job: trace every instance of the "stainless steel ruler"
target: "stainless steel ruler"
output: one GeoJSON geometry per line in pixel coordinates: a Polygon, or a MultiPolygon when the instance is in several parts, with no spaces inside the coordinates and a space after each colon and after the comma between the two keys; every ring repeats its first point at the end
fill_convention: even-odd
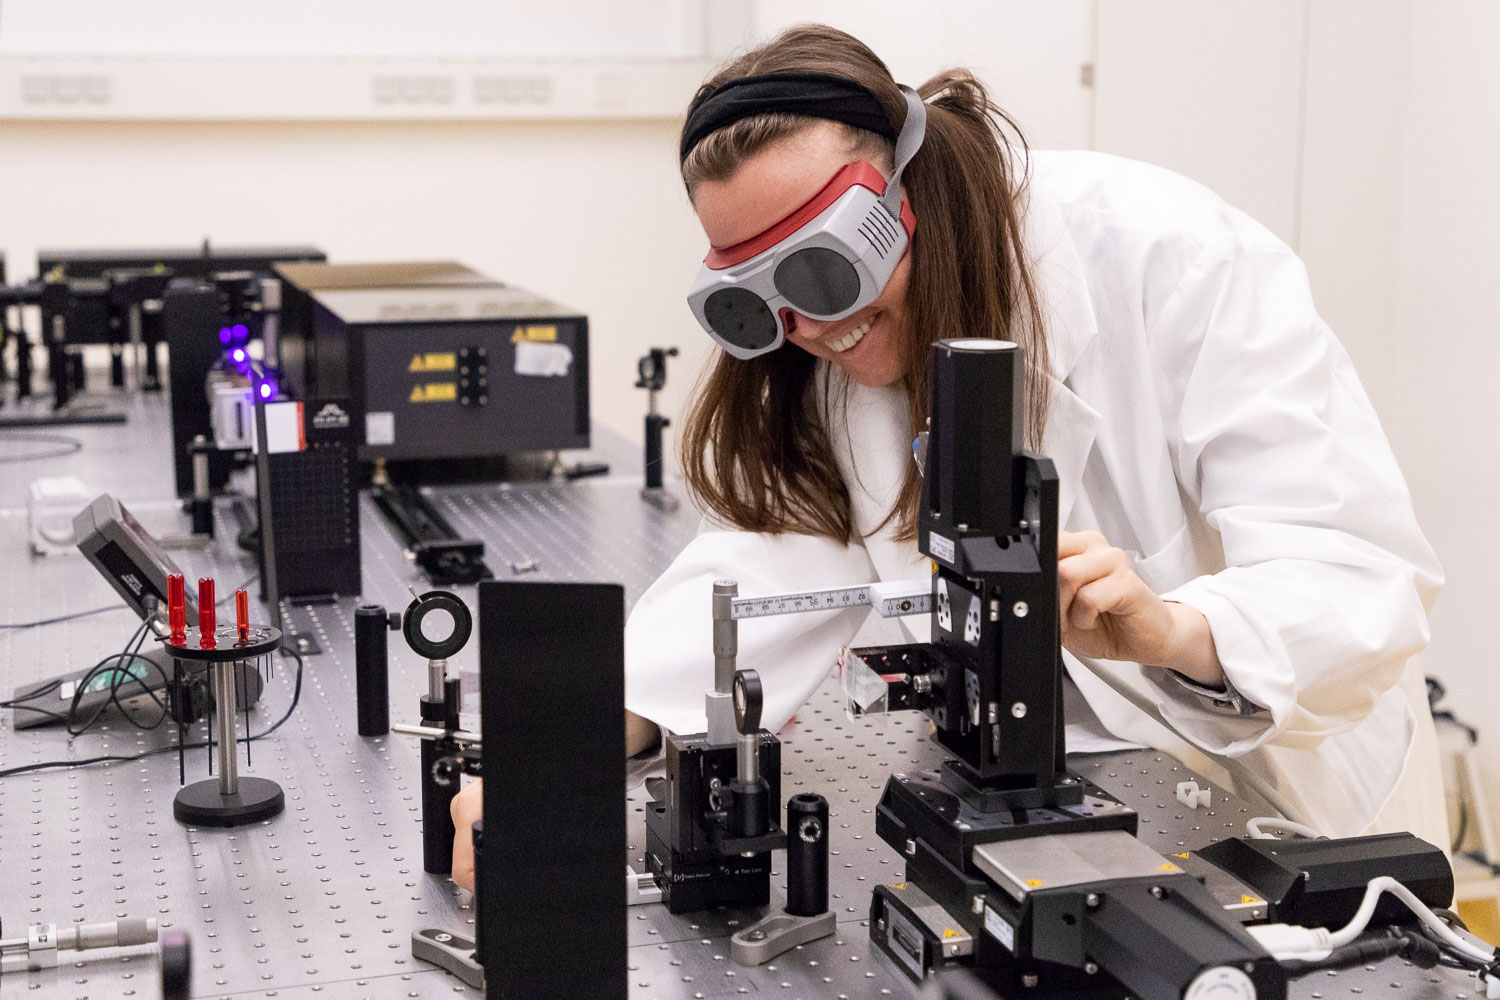
{"type": "Polygon", "coordinates": [[[871,607],[884,618],[930,612],[932,605],[930,580],[912,580],[878,583],[851,587],[826,589],[762,597],[746,597],[735,599],[732,605],[732,618],[739,619],[841,609],[864,606],[871,607]]]}

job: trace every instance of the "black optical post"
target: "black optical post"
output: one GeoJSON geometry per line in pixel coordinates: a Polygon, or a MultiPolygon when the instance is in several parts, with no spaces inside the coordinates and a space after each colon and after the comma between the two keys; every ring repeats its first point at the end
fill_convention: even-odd
{"type": "Polygon", "coordinates": [[[678,507],[678,501],[664,489],[664,456],[663,433],[671,421],[658,411],[658,393],[664,388],[667,374],[666,359],[679,355],[678,348],[668,348],[651,348],[648,354],[638,360],[638,379],[634,387],[648,390],[648,412],[645,418],[645,486],[641,492],[642,499],[659,509],[670,512],[678,507]]]}

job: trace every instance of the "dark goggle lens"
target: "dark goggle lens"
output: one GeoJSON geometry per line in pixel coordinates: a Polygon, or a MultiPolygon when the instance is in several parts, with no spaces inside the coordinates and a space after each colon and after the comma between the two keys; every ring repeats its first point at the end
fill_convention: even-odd
{"type": "Polygon", "coordinates": [[[794,252],[778,264],[774,276],[774,282],[777,289],[797,311],[813,316],[832,315],[848,309],[857,301],[860,290],[859,276],[852,263],[835,251],[824,247],[813,247],[794,252]]]}
{"type": "Polygon", "coordinates": [[[759,350],[770,346],[777,337],[777,323],[772,311],[761,297],[746,289],[737,287],[717,290],[707,297],[704,303],[704,313],[711,330],[726,342],[744,350],[759,350]]]}

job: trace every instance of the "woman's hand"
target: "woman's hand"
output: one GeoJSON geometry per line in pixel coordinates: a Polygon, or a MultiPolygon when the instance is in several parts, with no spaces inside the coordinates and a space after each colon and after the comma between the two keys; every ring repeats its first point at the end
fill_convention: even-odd
{"type": "MultiPolygon", "coordinates": [[[[455,828],[455,837],[453,849],[452,880],[463,888],[473,891],[475,882],[472,831],[473,824],[481,819],[483,814],[483,779],[471,783],[460,791],[451,801],[450,812],[455,828]]],[[[659,730],[656,724],[626,711],[627,756],[651,749],[659,740],[659,730]]]]}
{"type": "Polygon", "coordinates": [[[1223,687],[1225,679],[1206,617],[1190,606],[1163,600],[1135,574],[1124,551],[1114,547],[1097,531],[1058,533],[1060,618],[1063,645],[1075,655],[1132,661],[1174,669],[1200,684],[1214,688],[1223,687]]]}
{"type": "Polygon", "coordinates": [[[473,782],[459,792],[451,802],[450,811],[455,827],[452,867],[452,878],[455,883],[472,892],[475,880],[472,829],[473,824],[482,818],[483,800],[482,779],[473,782]]]}

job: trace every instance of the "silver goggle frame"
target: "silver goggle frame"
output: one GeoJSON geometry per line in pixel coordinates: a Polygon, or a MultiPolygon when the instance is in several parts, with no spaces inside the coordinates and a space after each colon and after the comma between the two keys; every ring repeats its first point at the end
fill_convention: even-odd
{"type": "Polygon", "coordinates": [[[860,311],[878,298],[908,248],[909,234],[902,220],[901,174],[925,136],[925,107],[917,93],[903,86],[909,110],[896,144],[893,174],[878,193],[864,179],[856,179],[816,216],[773,245],[747,259],[724,267],[710,267],[711,253],[689,291],[688,305],[701,326],[727,353],[739,359],[749,359],[779,348],[785,340],[785,311],[824,321],[836,321],[860,311]]]}

